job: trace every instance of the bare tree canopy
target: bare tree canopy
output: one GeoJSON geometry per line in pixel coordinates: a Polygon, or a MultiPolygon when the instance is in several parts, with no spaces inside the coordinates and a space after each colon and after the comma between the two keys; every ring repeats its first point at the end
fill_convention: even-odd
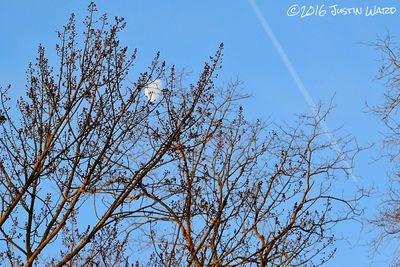
{"type": "Polygon", "coordinates": [[[239,92],[240,82],[233,82],[222,88],[213,85],[220,70],[223,51],[222,44],[205,65],[195,82],[187,85],[173,66],[167,68],[157,55],[147,70],[134,79],[130,73],[137,53],[122,45],[119,36],[126,24],[122,18],[108,19],[106,15],[97,17],[96,5],[90,3],[88,16],[84,21],[84,35],[78,35],[74,15],[58,35],[59,41],[56,47],[58,62],[54,66],[50,64],[43,46],[39,46],[37,60],[29,66],[27,73],[26,95],[18,99],[18,109],[10,108],[9,87],[1,89],[0,128],[0,262],[13,266],[285,266],[313,266],[325,263],[335,252],[333,227],[339,222],[352,218],[358,214],[357,201],[363,195],[347,196],[333,187],[346,179],[351,170],[354,157],[360,149],[352,139],[347,137],[328,140],[322,126],[332,108],[317,107],[313,116],[299,115],[296,123],[279,125],[247,120],[239,101],[247,96],[239,92]],[[159,85],[156,98],[148,93],[155,84],[159,85]]]}
{"type": "MultiPolygon", "coordinates": [[[[385,38],[370,44],[374,47],[381,53],[381,66],[377,78],[385,83],[387,89],[384,95],[384,101],[381,105],[375,106],[372,110],[383,122],[386,127],[383,142],[385,153],[394,164],[394,171],[391,175],[390,179],[389,188],[384,200],[379,209],[379,214],[371,221],[377,228],[379,232],[378,236],[374,242],[375,249],[379,249],[383,241],[396,240],[400,238],[400,194],[399,173],[400,137],[400,122],[399,118],[400,104],[400,48],[389,33],[385,38]]],[[[393,263],[397,267],[400,263],[400,255],[395,255],[393,263]]]]}

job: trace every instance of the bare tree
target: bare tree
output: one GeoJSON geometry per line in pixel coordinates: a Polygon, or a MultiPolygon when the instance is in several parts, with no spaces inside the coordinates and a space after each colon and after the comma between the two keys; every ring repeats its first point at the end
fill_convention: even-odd
{"type": "Polygon", "coordinates": [[[232,92],[224,91],[226,101],[216,106],[212,104],[207,108],[203,121],[190,131],[178,137],[173,157],[178,159],[170,162],[172,165],[164,176],[154,176],[158,183],[165,184],[159,190],[147,192],[147,197],[157,202],[146,214],[152,221],[148,228],[147,234],[154,241],[154,252],[151,266],[243,266],[310,266],[322,264],[332,257],[335,250],[331,247],[335,240],[334,234],[331,230],[336,223],[350,218],[357,213],[355,205],[357,198],[349,199],[333,195],[331,191],[331,183],[337,182],[341,172],[348,175],[349,167],[345,161],[352,158],[359,151],[359,147],[349,148],[350,139],[344,138],[332,143],[326,140],[325,134],[321,129],[321,124],[331,109],[324,111],[320,108],[315,116],[302,115],[295,126],[272,127],[259,121],[252,123],[244,119],[243,110],[239,107],[236,113],[232,114],[232,92]],[[335,146],[340,146],[342,153],[335,150],[335,146]]]}
{"type": "MultiPolygon", "coordinates": [[[[384,38],[370,44],[374,47],[381,53],[381,66],[377,78],[385,83],[387,90],[384,94],[384,102],[381,104],[372,108],[373,113],[379,117],[386,127],[386,132],[383,137],[383,146],[385,150],[385,154],[394,165],[394,171],[390,176],[390,181],[388,191],[384,200],[380,207],[378,215],[371,221],[377,228],[379,232],[378,236],[374,242],[375,249],[378,249],[383,241],[396,240],[400,238],[400,200],[399,173],[400,137],[400,121],[398,117],[400,109],[400,48],[395,43],[391,35],[389,34],[384,38]]],[[[400,264],[400,255],[396,255],[393,262],[396,266],[400,264]]]]}
{"type": "Polygon", "coordinates": [[[214,87],[214,81],[221,66],[222,46],[204,67],[196,82],[187,86],[171,66],[167,71],[157,55],[147,71],[140,74],[134,83],[129,76],[136,54],[120,44],[118,35],[125,26],[124,20],[117,17],[111,24],[105,15],[96,18],[96,5],[90,4],[83,37],[78,35],[74,15],[58,35],[60,43],[55,47],[59,61],[53,68],[46,56],[44,47],[40,46],[36,62],[28,67],[26,95],[18,100],[18,112],[10,108],[9,86],[1,90],[0,131],[0,200],[0,261],[12,266],[48,265],[53,266],[139,266],[138,260],[153,266],[234,266],[238,265],[287,266],[320,264],[332,257],[335,238],[331,230],[334,225],[357,214],[356,201],[360,196],[350,199],[332,193],[331,186],[347,175],[350,168],[347,164],[359,150],[347,137],[333,142],[325,139],[321,124],[330,111],[319,108],[314,116],[300,116],[298,124],[279,127],[246,120],[239,102],[245,96],[238,92],[239,83],[235,82],[223,88],[214,87]],[[144,89],[158,79],[163,79],[166,85],[158,99],[145,97],[144,89]],[[129,253],[129,249],[139,250],[138,238],[151,246],[143,248],[151,257],[129,253]]]}
{"type": "MultiPolygon", "coordinates": [[[[11,265],[31,265],[39,260],[40,255],[51,255],[50,251],[61,250],[59,258],[49,259],[51,263],[60,266],[67,263],[79,265],[76,261],[90,242],[94,246],[91,253],[96,252],[96,246],[108,235],[114,236],[114,229],[108,230],[110,225],[116,225],[125,215],[135,213],[128,204],[143,197],[141,190],[142,180],[150,171],[161,167],[163,157],[170,150],[175,138],[193,124],[191,114],[211,85],[211,80],[218,66],[221,54],[220,49],[212,60],[212,66],[206,64],[197,84],[190,88],[190,97],[181,102],[166,95],[165,100],[153,105],[144,98],[143,88],[151,81],[163,75],[163,66],[157,56],[147,72],[140,75],[137,82],[128,83],[127,76],[137,53],[129,54],[127,48],[120,45],[118,34],[126,26],[122,18],[115,18],[114,24],[109,24],[106,16],[95,19],[96,6],[92,3],[89,7],[89,14],[84,23],[83,45],[79,46],[74,16],[58,35],[60,41],[56,48],[60,63],[54,68],[50,66],[43,47],[39,47],[37,62],[28,68],[27,95],[18,100],[20,116],[8,107],[7,87],[1,94],[2,113],[1,136],[1,213],[0,222],[2,237],[2,259],[8,259],[11,265]],[[159,112],[163,109],[176,115],[167,128],[150,132],[151,126],[164,117],[159,112]],[[163,137],[156,140],[149,134],[157,134],[163,137]],[[87,216],[79,216],[83,211],[87,216]]],[[[169,87],[174,87],[174,72],[172,68],[169,87]]],[[[111,240],[117,247],[123,241],[111,240]]],[[[137,209],[145,208],[138,205],[137,209]]],[[[86,258],[89,262],[94,259],[86,258]]]]}

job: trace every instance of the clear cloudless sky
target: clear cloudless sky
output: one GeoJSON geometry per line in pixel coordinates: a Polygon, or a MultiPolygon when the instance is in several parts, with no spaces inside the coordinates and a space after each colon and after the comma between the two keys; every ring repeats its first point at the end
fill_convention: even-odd
{"type": "MultiPolygon", "coordinates": [[[[353,188],[359,186],[375,186],[378,192],[384,193],[388,180],[387,174],[393,167],[385,160],[374,160],[381,152],[380,142],[384,129],[376,118],[365,112],[365,103],[380,104],[385,89],[383,83],[374,79],[379,67],[379,52],[364,43],[376,40],[378,36],[384,37],[389,30],[400,44],[400,1],[336,0],[301,1],[289,0],[255,0],[255,4],[271,29],[314,101],[328,102],[333,95],[336,107],[328,122],[331,128],[342,126],[339,134],[353,134],[361,145],[376,143],[375,147],[358,157],[356,171],[357,181],[350,180],[342,188],[353,188]],[[363,15],[334,16],[330,15],[328,6],[336,4],[343,7],[389,6],[398,8],[394,15],[381,15],[370,17],[363,15]],[[295,4],[315,7],[324,5],[328,12],[325,16],[312,16],[304,18],[286,15],[289,7],[295,4]]],[[[117,15],[125,18],[128,24],[123,36],[123,43],[132,48],[137,47],[139,52],[137,67],[144,69],[158,50],[166,62],[197,74],[208,57],[214,53],[220,42],[225,44],[223,67],[220,83],[238,78],[243,82],[243,91],[253,95],[244,104],[248,116],[278,122],[293,119],[293,115],[302,112],[310,112],[310,108],[252,7],[250,1],[217,1],[209,0],[197,1],[127,0],[112,1],[98,0],[97,5],[100,13],[108,13],[110,17],[117,15]]],[[[15,98],[24,94],[26,77],[25,72],[29,62],[34,61],[38,45],[42,43],[53,56],[57,32],[66,23],[70,13],[75,12],[79,23],[86,14],[86,9],[89,2],[80,0],[66,1],[43,0],[27,1],[0,1],[0,86],[12,84],[11,97],[15,98]]],[[[349,221],[336,228],[337,234],[346,238],[337,243],[338,253],[326,266],[388,266],[398,244],[389,244],[375,254],[368,243],[374,235],[370,226],[349,221]]],[[[366,216],[373,216],[382,195],[377,194],[361,203],[366,209],[366,216]]],[[[54,56],[50,60],[57,62],[54,56]]]]}

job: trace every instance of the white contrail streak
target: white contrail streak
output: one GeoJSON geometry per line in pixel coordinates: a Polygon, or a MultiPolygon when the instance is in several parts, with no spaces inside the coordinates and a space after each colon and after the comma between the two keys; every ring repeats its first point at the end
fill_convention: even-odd
{"type": "MultiPolygon", "coordinates": [[[[290,74],[293,79],[306,102],[311,109],[314,114],[316,105],[311,95],[305,86],[287,55],[266,19],[260,9],[255,0],[248,0],[260,23],[262,27],[274,46],[290,74]]],[[[328,126],[325,121],[322,121],[322,126],[326,133],[327,138],[332,142],[334,150],[339,154],[343,151],[339,148],[330,128],[328,126]]],[[[357,178],[350,169],[351,165],[348,161],[345,161],[346,166],[349,170],[353,181],[357,182],[357,178]]]]}

